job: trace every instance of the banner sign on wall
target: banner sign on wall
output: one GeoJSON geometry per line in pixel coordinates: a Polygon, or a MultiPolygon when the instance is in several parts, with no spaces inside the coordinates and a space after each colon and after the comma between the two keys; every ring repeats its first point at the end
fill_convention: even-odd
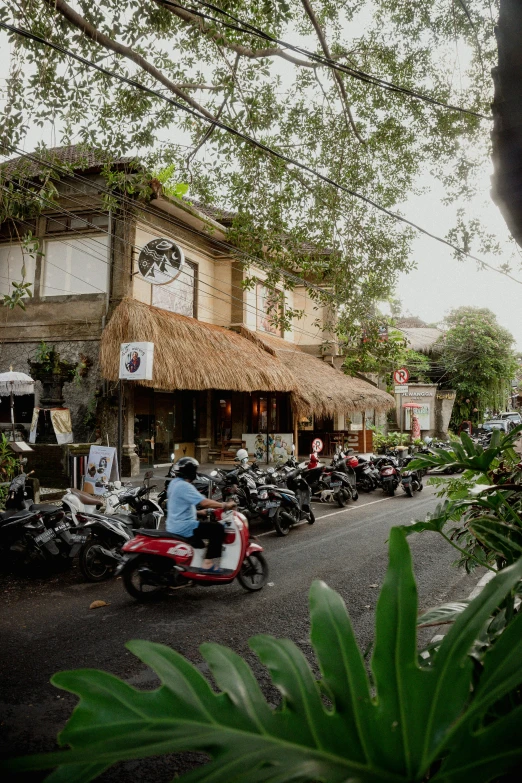
{"type": "Polygon", "coordinates": [[[154,343],[148,342],[131,342],[121,344],[120,349],[120,361],[119,378],[129,380],[152,380],[153,374],[154,343]]]}
{"type": "Polygon", "coordinates": [[[106,482],[119,480],[119,473],[116,452],[116,448],[112,447],[97,445],[91,445],[85,471],[83,490],[96,495],[103,495],[106,491],[106,482]]]}
{"type": "Polygon", "coordinates": [[[73,443],[73,434],[70,410],[67,408],[47,408],[43,409],[34,407],[33,412],[29,435],[29,442],[35,444],[38,434],[38,424],[41,411],[44,419],[43,427],[45,427],[45,417],[49,416],[59,445],[73,443]]]}
{"type": "Polygon", "coordinates": [[[184,253],[181,247],[171,240],[164,238],[157,238],[147,243],[141,250],[138,259],[138,265],[141,276],[148,282],[154,285],[164,285],[170,283],[178,277],[183,269],[185,264],[185,260],[184,253]]]}

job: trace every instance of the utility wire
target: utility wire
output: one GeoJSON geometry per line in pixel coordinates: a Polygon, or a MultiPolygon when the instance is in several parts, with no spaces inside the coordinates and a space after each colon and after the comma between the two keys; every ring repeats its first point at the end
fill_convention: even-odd
{"type": "MultiPolygon", "coordinates": [[[[121,194],[114,193],[104,186],[74,172],[64,171],[59,165],[51,163],[17,148],[0,142],[1,145],[33,161],[38,164],[56,171],[60,174],[64,174],[97,191],[114,196],[124,204],[129,205],[140,210],[139,220],[157,233],[157,225],[143,217],[143,213],[156,217],[158,213],[144,204],[137,205],[134,201],[121,194]]],[[[334,304],[338,306],[344,304],[330,292],[290,273],[285,270],[280,270],[283,275],[287,275],[295,282],[319,291],[334,304]]],[[[228,253],[234,253],[245,256],[251,263],[263,266],[264,260],[237,249],[226,243],[212,237],[212,242],[223,249],[228,253]]],[[[68,194],[70,200],[93,212],[103,215],[108,214],[104,210],[81,202],[68,194]]],[[[209,235],[186,224],[182,224],[185,230],[197,236],[209,240],[209,235]]],[[[79,217],[76,213],[69,212],[52,201],[46,200],[50,208],[57,209],[70,216],[79,217]]],[[[177,229],[181,224],[167,214],[162,216],[177,229]]],[[[123,238],[118,239],[136,250],[142,250],[138,246],[123,238]]],[[[84,221],[99,233],[104,231],[100,227],[88,221],[84,221]]],[[[395,330],[401,332],[407,336],[407,331],[397,326],[391,326],[395,330]]],[[[84,195],[84,191],[69,185],[75,193],[84,195]]],[[[309,337],[316,336],[300,328],[300,331],[309,337]]],[[[16,175],[27,182],[31,182],[30,178],[16,175]]],[[[231,297],[241,302],[240,297],[231,297]]],[[[238,286],[233,286],[234,288],[244,290],[238,286]]],[[[227,293],[219,289],[215,289],[222,293],[227,293]]],[[[465,355],[473,356],[473,352],[465,355]]],[[[21,185],[26,191],[28,189],[21,185]]]]}
{"type": "Polygon", "coordinates": [[[193,15],[220,25],[225,28],[255,36],[269,42],[307,57],[318,63],[374,86],[420,100],[435,106],[491,121],[494,117],[476,111],[453,105],[419,92],[399,85],[363,71],[343,64],[335,60],[277,38],[223,9],[203,0],[194,0],[197,4],[220,14],[232,20],[235,24],[229,23],[210,15],[182,5],[171,0],[155,0],[160,5],[169,6],[187,11],[193,15]]]}
{"type": "MultiPolygon", "coordinates": [[[[245,302],[243,298],[237,297],[227,292],[200,279],[201,284],[210,290],[202,292],[207,296],[221,302],[228,303],[228,300],[217,296],[209,291],[216,291],[229,297],[230,301],[237,301],[244,305],[248,311],[257,316],[258,313],[266,317],[267,313],[252,303],[245,302]]],[[[72,234],[85,238],[85,233],[80,230],[70,229],[67,224],[60,221],[53,215],[51,219],[66,229],[67,233],[50,237],[45,238],[47,242],[54,242],[58,241],[75,249],[73,245],[66,238],[72,234]]],[[[82,282],[101,293],[106,293],[101,289],[97,288],[90,282],[80,277],[50,261],[46,257],[45,262],[82,282]]],[[[78,215],[59,207],[56,203],[49,200],[41,196],[42,200],[54,209],[58,209],[62,213],[68,216],[78,217],[78,215]]],[[[91,257],[97,262],[105,265],[109,265],[106,256],[103,259],[87,250],[82,250],[82,255],[91,257]]],[[[307,331],[301,327],[297,326],[292,326],[292,330],[312,339],[317,339],[318,335],[307,331]]],[[[85,224],[96,230],[97,234],[103,233],[109,236],[109,232],[84,219],[85,224]]],[[[133,253],[142,249],[138,246],[120,237],[118,241],[123,241],[132,248],[133,253]]],[[[176,281],[178,285],[183,285],[193,291],[193,286],[177,277],[176,281]]],[[[124,273],[128,273],[128,269],[113,262],[112,265],[114,268],[121,269],[124,273]]],[[[199,308],[215,315],[214,311],[211,310],[198,303],[199,308]]],[[[67,293],[75,293],[44,284],[45,288],[49,287],[55,290],[61,290],[67,293]]],[[[211,277],[203,273],[198,269],[198,277],[211,277]]],[[[4,186],[0,186],[5,192],[10,193],[4,186]]],[[[84,245],[86,244],[79,239],[74,239],[78,242],[84,245]]],[[[19,222],[30,225],[27,221],[19,220],[19,222]]],[[[147,224],[156,230],[156,226],[152,224],[147,224]]],[[[68,194],[69,200],[74,201],[74,199],[68,194]]],[[[29,189],[20,185],[25,190],[29,189]]],[[[88,211],[96,211],[91,208],[88,211]]],[[[231,286],[234,288],[240,288],[237,286],[231,286]]],[[[87,205],[82,204],[83,208],[87,205]]]]}
{"type": "Polygon", "coordinates": [[[103,74],[160,99],[202,121],[206,122],[231,134],[250,145],[284,162],[290,166],[300,169],[318,179],[351,196],[360,200],[391,218],[408,226],[420,233],[450,248],[460,256],[468,258],[491,270],[508,278],[521,285],[522,281],[514,277],[509,272],[501,270],[445,239],[434,234],[397,213],[380,205],[372,199],[359,193],[354,190],[343,185],[305,164],[293,159],[288,156],[249,136],[219,120],[207,117],[191,107],[165,95],[130,78],[111,71],[63,47],[29,31],[0,21],[0,27],[21,36],[54,49],[103,74]]]}

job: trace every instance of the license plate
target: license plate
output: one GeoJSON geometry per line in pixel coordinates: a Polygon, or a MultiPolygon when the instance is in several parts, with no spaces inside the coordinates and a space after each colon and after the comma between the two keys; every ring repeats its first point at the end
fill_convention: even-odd
{"type": "Polygon", "coordinates": [[[76,534],[72,534],[71,533],[70,538],[71,543],[82,543],[82,544],[86,542],[88,537],[83,535],[76,534]]]}
{"type": "Polygon", "coordinates": [[[55,534],[53,530],[48,530],[43,533],[35,537],[35,542],[40,543],[45,543],[53,538],[54,538],[55,534]]]}
{"type": "Polygon", "coordinates": [[[336,487],[341,486],[342,482],[340,481],[336,482],[331,482],[331,487],[336,487]]]}
{"type": "Polygon", "coordinates": [[[277,508],[280,504],[277,502],[269,502],[265,503],[265,508],[277,508]]]}

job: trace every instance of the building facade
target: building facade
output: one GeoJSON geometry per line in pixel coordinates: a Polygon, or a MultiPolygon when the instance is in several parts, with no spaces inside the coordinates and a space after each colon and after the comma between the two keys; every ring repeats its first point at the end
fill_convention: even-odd
{"type": "MultiPolygon", "coordinates": [[[[0,293],[9,293],[12,282],[23,278],[31,284],[33,296],[25,300],[25,309],[6,310],[0,329],[0,365],[29,372],[29,362],[39,361],[50,348],[75,370],[62,387],[64,403],[71,411],[74,442],[116,442],[119,346],[134,341],[154,342],[154,374],[151,381],[124,382],[123,407],[123,474],[136,474],[140,466],[170,461],[170,456],[194,455],[202,462],[230,457],[244,442],[253,455],[281,454],[295,440],[300,451],[309,449],[311,435],[332,433],[328,447],[349,431],[349,416],[368,412],[368,418],[393,406],[393,398],[364,380],[349,378],[339,371],[335,336],[322,327],[333,320],[331,309],[316,306],[302,284],[287,292],[267,287],[263,266],[246,265],[227,240],[227,228],[232,216],[165,195],[153,180],[150,199],[137,201],[124,194],[108,202],[102,161],[73,147],[53,150],[53,157],[41,162],[34,158],[17,161],[4,165],[2,175],[16,183],[34,183],[50,166],[69,165],[56,182],[58,198],[47,202],[37,218],[5,222],[0,228],[0,293]],[[142,249],[163,247],[158,242],[171,243],[185,255],[179,274],[162,277],[162,255],[158,250],[151,274],[144,273],[142,249]],[[273,316],[286,306],[303,312],[284,333],[273,316]],[[27,252],[20,239],[29,231],[38,241],[38,252],[27,252]]],[[[22,431],[30,429],[33,405],[37,405],[43,389],[36,382],[36,399],[18,399],[17,422],[22,431]]],[[[117,164],[123,174],[129,164],[124,161],[117,164]]]]}

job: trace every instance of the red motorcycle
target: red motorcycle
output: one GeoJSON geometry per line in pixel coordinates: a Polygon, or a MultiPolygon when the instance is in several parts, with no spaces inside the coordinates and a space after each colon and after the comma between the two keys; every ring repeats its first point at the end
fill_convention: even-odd
{"type": "Polygon", "coordinates": [[[122,547],[124,559],[115,572],[122,575],[124,586],[132,597],[140,601],[154,600],[169,589],[199,584],[207,586],[229,584],[236,578],[244,589],[253,592],[262,589],[268,580],[268,565],[262,553],[264,548],[250,540],[248,522],[244,515],[235,510],[226,512],[221,509],[207,510],[208,517],[225,526],[225,531],[220,572],[211,573],[202,569],[206,546],[204,542],[159,530],[140,530],[134,538],[122,547]]]}

